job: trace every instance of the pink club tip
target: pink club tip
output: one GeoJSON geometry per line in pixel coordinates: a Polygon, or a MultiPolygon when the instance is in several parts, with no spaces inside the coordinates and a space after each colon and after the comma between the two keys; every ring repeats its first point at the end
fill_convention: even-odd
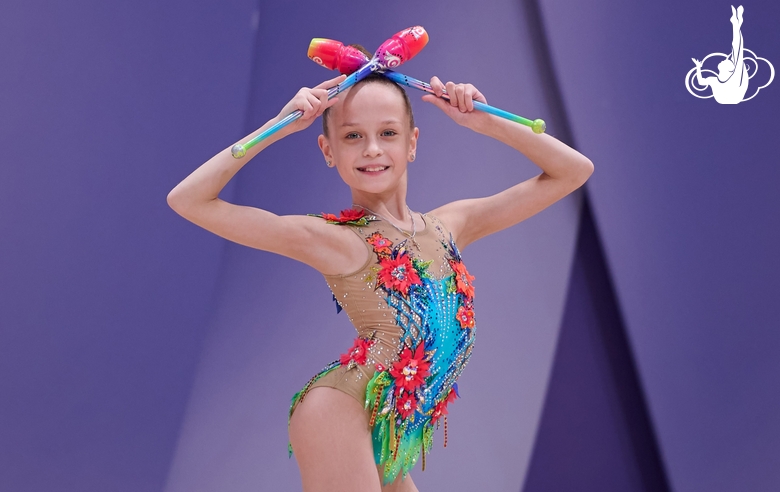
{"type": "Polygon", "coordinates": [[[425,46],[429,39],[428,34],[422,26],[415,26],[402,30],[394,35],[380,46],[376,51],[375,56],[381,64],[388,68],[394,68],[404,63],[418,54],[425,46]]]}
{"type": "Polygon", "coordinates": [[[322,38],[314,38],[311,42],[308,51],[307,56],[315,62],[326,68],[331,70],[336,69],[343,74],[350,74],[356,71],[370,59],[367,56],[355,47],[344,45],[338,41],[322,38]]]}

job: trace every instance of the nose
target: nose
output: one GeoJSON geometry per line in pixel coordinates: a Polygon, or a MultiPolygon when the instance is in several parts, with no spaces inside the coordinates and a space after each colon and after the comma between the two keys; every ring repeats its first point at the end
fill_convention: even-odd
{"type": "Polygon", "coordinates": [[[373,136],[367,138],[366,145],[363,153],[365,157],[373,158],[382,155],[383,151],[377,138],[373,136]]]}

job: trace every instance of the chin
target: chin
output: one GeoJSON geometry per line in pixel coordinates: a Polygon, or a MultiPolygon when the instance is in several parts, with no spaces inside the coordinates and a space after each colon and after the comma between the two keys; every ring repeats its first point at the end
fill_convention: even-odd
{"type": "Polygon", "coordinates": [[[397,179],[385,180],[374,182],[367,182],[364,180],[358,182],[351,186],[353,188],[367,193],[378,194],[386,192],[397,187],[399,183],[397,179]]]}

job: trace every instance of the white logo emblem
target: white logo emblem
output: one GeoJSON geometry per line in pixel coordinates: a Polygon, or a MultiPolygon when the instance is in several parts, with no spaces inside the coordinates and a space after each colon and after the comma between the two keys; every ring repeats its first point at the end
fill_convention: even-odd
{"type": "Polygon", "coordinates": [[[425,33],[424,29],[420,26],[416,26],[410,29],[411,33],[415,38],[417,40],[421,38],[425,33]]]}
{"type": "Polygon", "coordinates": [[[393,68],[398,67],[401,63],[401,57],[388,51],[385,54],[385,66],[389,68],[393,68]]]}
{"type": "Polygon", "coordinates": [[[735,104],[752,99],[763,88],[769,85],[774,77],[774,68],[770,62],[764,58],[758,56],[752,51],[744,47],[744,43],[741,31],[744,9],[741,5],[735,10],[732,5],[732,15],[730,19],[732,26],[732,52],[728,55],[721,53],[713,53],[708,55],[701,61],[692,59],[696,66],[687,73],[685,80],[687,90],[697,98],[707,98],[714,97],[719,104],[735,104]],[[746,99],[745,96],[748,91],[749,82],[759,71],[759,60],[765,62],[769,70],[768,81],[763,85],[755,87],[758,82],[753,83],[755,89],[746,99]],[[723,59],[717,64],[718,72],[701,68],[708,58],[723,59]],[[694,91],[707,93],[708,86],[711,90],[711,94],[703,96],[695,93],[694,91]],[[709,73],[715,76],[702,76],[709,73]]]}

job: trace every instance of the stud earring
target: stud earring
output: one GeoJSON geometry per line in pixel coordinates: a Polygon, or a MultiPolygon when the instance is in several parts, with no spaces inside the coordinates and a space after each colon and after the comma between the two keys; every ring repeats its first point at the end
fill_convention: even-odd
{"type": "Polygon", "coordinates": [[[333,167],[332,161],[331,160],[327,160],[326,162],[328,167],[333,167]]]}
{"type": "Polygon", "coordinates": [[[409,161],[412,162],[415,160],[416,156],[415,152],[414,154],[413,152],[411,155],[410,153],[409,161]]]}

